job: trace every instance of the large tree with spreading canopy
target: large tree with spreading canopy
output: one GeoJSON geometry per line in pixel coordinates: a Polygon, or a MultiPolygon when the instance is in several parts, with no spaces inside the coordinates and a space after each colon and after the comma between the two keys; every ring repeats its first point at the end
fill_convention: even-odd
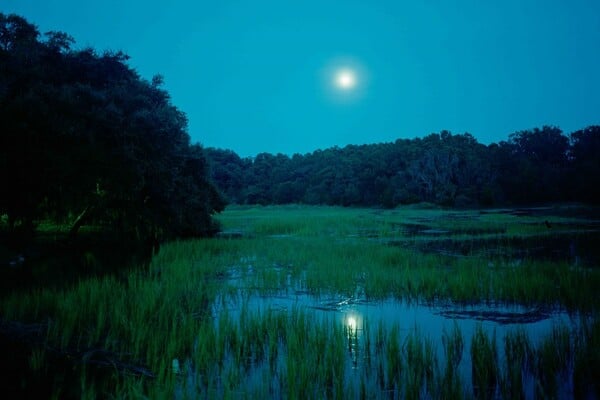
{"type": "Polygon", "coordinates": [[[0,198],[0,213],[7,216],[9,228],[32,232],[39,221],[48,218],[70,224],[73,236],[81,226],[88,223],[98,224],[120,233],[133,234],[140,238],[162,239],[186,235],[208,235],[216,229],[210,215],[223,209],[223,201],[208,178],[208,169],[202,147],[190,143],[186,116],[171,103],[168,93],[162,87],[162,77],[157,75],[150,81],[141,78],[138,73],[127,65],[127,56],[121,52],[105,52],[100,54],[91,48],[72,50],[73,39],[65,33],[51,32],[41,35],[35,26],[18,16],[0,14],[0,176],[3,194],[0,198]]]}

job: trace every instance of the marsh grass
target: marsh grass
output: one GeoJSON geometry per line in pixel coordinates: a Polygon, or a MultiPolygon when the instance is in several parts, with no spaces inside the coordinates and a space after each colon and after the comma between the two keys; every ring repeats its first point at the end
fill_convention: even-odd
{"type": "Polygon", "coordinates": [[[600,319],[597,318],[589,320],[584,320],[577,331],[574,336],[574,366],[573,370],[574,398],[590,398],[593,396],[600,399],[600,381],[597,377],[597,372],[600,371],[600,319]]]}
{"type": "Polygon", "coordinates": [[[504,339],[504,348],[505,364],[500,381],[502,397],[506,399],[522,399],[526,398],[525,386],[524,381],[531,375],[533,366],[534,358],[533,350],[529,339],[524,330],[520,329],[506,335],[504,339]]]}
{"type": "Polygon", "coordinates": [[[473,392],[476,398],[487,399],[491,399],[496,398],[496,392],[498,387],[499,375],[498,358],[496,346],[496,335],[494,331],[491,340],[479,323],[476,328],[472,339],[471,346],[472,376],[473,392]]]}
{"type": "MultiPolygon", "coordinates": [[[[543,247],[545,238],[550,235],[542,221],[529,217],[525,220],[506,214],[480,214],[437,210],[419,210],[412,209],[385,211],[291,206],[234,210],[223,215],[220,220],[225,228],[251,231],[253,224],[265,225],[273,224],[273,232],[285,225],[286,238],[258,237],[240,243],[244,247],[252,243],[255,247],[252,253],[260,258],[264,266],[282,265],[288,267],[291,279],[297,279],[302,274],[304,288],[314,293],[333,291],[351,293],[359,286],[368,298],[381,299],[391,296],[408,300],[433,301],[448,299],[461,302],[498,301],[509,303],[548,304],[562,305],[567,308],[580,309],[590,305],[591,295],[600,282],[598,272],[587,269],[576,270],[570,261],[552,262],[525,258],[511,259],[509,255],[492,258],[474,251],[467,257],[457,257],[450,255],[421,253],[412,244],[419,242],[443,243],[443,239],[421,235],[406,235],[395,227],[408,221],[426,222],[431,229],[443,228],[450,223],[458,229],[502,230],[506,233],[492,235],[491,247],[510,248],[512,237],[538,235],[538,243],[532,247],[543,247]],[[399,246],[387,246],[388,238],[398,242],[399,246]],[[360,236],[364,231],[371,232],[373,237],[360,236]]],[[[272,279],[264,286],[258,280],[255,287],[282,287],[282,279],[272,272],[263,272],[265,280],[272,279]]]]}
{"type": "Polygon", "coordinates": [[[445,366],[438,379],[437,385],[440,397],[446,399],[462,399],[465,395],[461,377],[458,371],[463,356],[464,342],[463,336],[455,320],[452,331],[444,331],[442,335],[442,342],[445,359],[445,366]]]}
{"type": "Polygon", "coordinates": [[[543,340],[537,352],[537,378],[535,387],[535,391],[538,396],[546,398],[553,398],[564,397],[565,393],[560,393],[560,390],[567,390],[572,387],[571,378],[569,371],[572,371],[571,365],[573,354],[573,349],[570,338],[570,333],[568,327],[560,325],[553,328],[550,335],[543,340]]]}
{"type": "Polygon", "coordinates": [[[434,373],[437,369],[437,359],[435,355],[433,342],[415,329],[414,331],[409,334],[405,341],[404,347],[404,351],[406,359],[405,394],[405,398],[410,399],[418,399],[426,397],[434,392],[434,373]]]}
{"type": "MultiPolygon", "coordinates": [[[[78,391],[79,397],[167,398],[175,396],[182,398],[354,398],[462,398],[472,393],[481,398],[523,397],[525,376],[532,374],[539,395],[550,396],[561,390],[558,378],[568,376],[577,395],[600,390],[589,368],[599,369],[598,289],[600,282],[598,269],[573,264],[573,260],[543,261],[532,258],[488,257],[474,240],[464,256],[420,251],[424,243],[443,244],[448,235],[459,241],[485,237],[490,247],[509,246],[513,236],[537,237],[541,247],[548,231],[536,217],[517,217],[507,214],[413,209],[381,210],[291,206],[279,207],[231,208],[219,217],[224,229],[244,232],[243,237],[177,241],[162,246],[148,265],[117,276],[91,276],[62,288],[42,288],[6,296],[0,302],[0,314],[5,321],[45,322],[44,345],[66,353],[84,355],[101,348],[115,364],[132,364],[152,371],[154,378],[124,374],[117,369],[106,371],[108,379],[98,380],[99,370],[80,362],[75,365],[81,376],[78,391]],[[467,380],[456,372],[463,359],[464,337],[457,326],[437,337],[374,320],[352,329],[332,319],[316,318],[314,313],[299,307],[290,310],[254,309],[248,301],[254,296],[292,295],[305,292],[318,297],[331,295],[374,302],[391,298],[409,302],[432,304],[519,304],[551,310],[557,308],[588,315],[577,330],[558,327],[536,347],[522,331],[506,336],[498,349],[495,337],[478,326],[470,344],[473,390],[464,386],[467,380]],[[406,224],[418,224],[428,229],[450,232],[439,236],[404,229],[406,224]],[[182,367],[177,374],[172,369],[175,358],[182,367]],[[441,339],[441,354],[435,345],[441,339]]],[[[52,367],[43,346],[27,355],[31,371],[49,371],[52,367]]],[[[66,382],[55,384],[57,396],[66,382]]],[[[578,220],[570,218],[558,222],[575,224],[578,220]]]]}

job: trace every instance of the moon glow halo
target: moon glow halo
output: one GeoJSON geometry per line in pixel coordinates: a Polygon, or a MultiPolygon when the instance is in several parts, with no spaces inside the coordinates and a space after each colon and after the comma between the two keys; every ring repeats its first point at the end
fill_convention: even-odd
{"type": "Polygon", "coordinates": [[[345,90],[349,90],[355,87],[357,82],[356,81],[356,76],[353,70],[347,69],[340,69],[335,75],[335,85],[340,89],[345,90]]]}

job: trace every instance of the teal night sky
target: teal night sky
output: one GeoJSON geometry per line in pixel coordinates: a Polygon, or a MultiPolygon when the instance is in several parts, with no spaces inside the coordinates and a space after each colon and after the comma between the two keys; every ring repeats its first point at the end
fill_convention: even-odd
{"type": "Polygon", "coordinates": [[[485,144],[506,139],[511,132],[546,125],[559,125],[566,133],[600,122],[600,0],[412,1],[330,1],[326,0],[280,1],[107,0],[99,1],[63,0],[0,0],[0,12],[19,14],[38,26],[41,32],[60,29],[74,36],[78,47],[91,46],[98,50],[122,50],[131,56],[130,64],[149,80],[155,73],[163,74],[174,104],[188,115],[191,138],[207,146],[232,149],[244,157],[262,152],[303,153],[326,147],[390,141],[424,135],[446,129],[456,133],[469,132],[485,144]],[[355,81],[345,88],[334,85],[336,71],[345,68],[353,73],[355,81]]]}

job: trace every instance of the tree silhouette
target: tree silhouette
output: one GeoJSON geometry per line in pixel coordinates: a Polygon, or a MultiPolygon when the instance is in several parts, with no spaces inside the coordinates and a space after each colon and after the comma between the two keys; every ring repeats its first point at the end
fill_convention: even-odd
{"type": "Polygon", "coordinates": [[[206,235],[216,230],[210,215],[223,209],[224,204],[208,177],[208,170],[202,147],[190,144],[186,116],[171,104],[168,93],[161,88],[163,77],[157,76],[148,83],[126,64],[128,56],[121,52],[96,53],[93,49],[71,50],[72,38],[65,33],[51,32],[41,41],[37,29],[21,17],[0,14],[0,119],[3,129],[0,145],[2,180],[6,194],[0,201],[0,212],[7,215],[11,229],[19,228],[30,231],[42,217],[72,223],[71,233],[75,235],[82,224],[95,223],[124,234],[133,234],[137,237],[159,239],[184,235],[206,235]]]}

